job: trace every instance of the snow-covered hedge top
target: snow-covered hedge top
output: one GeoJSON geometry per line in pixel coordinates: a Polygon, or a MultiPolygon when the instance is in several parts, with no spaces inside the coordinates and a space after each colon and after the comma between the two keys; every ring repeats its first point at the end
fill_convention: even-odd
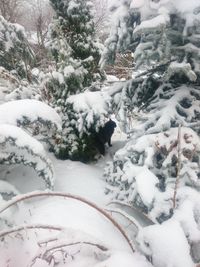
{"type": "Polygon", "coordinates": [[[82,112],[87,110],[88,111],[92,110],[94,114],[107,114],[107,103],[111,102],[110,101],[110,97],[108,94],[100,92],[85,92],[77,95],[70,96],[67,100],[67,102],[73,104],[74,108],[77,112],[82,112]]]}
{"type": "Polygon", "coordinates": [[[11,101],[0,105],[0,124],[6,123],[4,124],[18,125],[19,122],[24,120],[25,118],[31,123],[42,120],[43,121],[47,121],[52,123],[56,125],[58,129],[61,129],[61,119],[54,109],[42,102],[36,100],[26,99],[22,99],[24,100],[11,101]]]}
{"type": "Polygon", "coordinates": [[[27,134],[25,131],[18,127],[12,125],[4,124],[0,124],[0,164],[23,164],[32,167],[42,179],[44,179],[47,188],[53,189],[54,179],[54,171],[50,160],[47,158],[45,150],[42,144],[34,138],[27,134]]]}
{"type": "Polygon", "coordinates": [[[90,127],[94,127],[97,129],[96,130],[105,123],[105,117],[107,117],[110,111],[111,99],[111,97],[105,92],[84,92],[86,93],[81,93],[77,95],[72,96],[68,98],[66,103],[73,106],[73,116],[77,117],[73,119],[77,120],[73,124],[75,123],[78,130],[81,135],[84,131],[86,133],[90,127]]]}
{"type": "Polygon", "coordinates": [[[2,143],[9,137],[14,139],[15,141],[16,146],[26,146],[26,145],[35,153],[40,154],[43,156],[47,155],[46,154],[43,145],[35,139],[30,136],[27,134],[21,129],[15,126],[6,124],[0,124],[0,143],[2,143]]]}

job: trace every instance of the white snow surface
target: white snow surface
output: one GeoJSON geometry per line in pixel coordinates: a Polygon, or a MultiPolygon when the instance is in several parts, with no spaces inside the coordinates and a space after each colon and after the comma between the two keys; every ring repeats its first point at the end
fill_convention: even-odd
{"type": "Polygon", "coordinates": [[[45,121],[50,121],[57,126],[58,129],[61,129],[61,119],[59,115],[57,114],[55,110],[43,102],[31,99],[23,99],[21,100],[11,101],[0,105],[0,124],[4,124],[17,125],[20,120],[22,121],[24,117],[28,118],[29,119],[31,123],[40,119],[42,119],[45,121]]]}
{"type": "MultiPolygon", "coordinates": [[[[185,214],[190,211],[192,196],[196,202],[200,201],[197,195],[187,193],[190,198],[188,201],[188,205],[183,203],[182,207],[176,214],[175,219],[172,219],[160,225],[148,226],[140,229],[137,240],[142,252],[151,257],[153,261],[153,265],[146,260],[146,258],[139,253],[132,253],[130,248],[126,241],[117,228],[113,227],[112,223],[96,210],[79,201],[66,198],[53,197],[39,198],[24,203],[16,206],[12,213],[14,220],[17,225],[33,225],[37,226],[44,225],[50,226],[53,225],[65,230],[58,231],[38,230],[26,230],[24,235],[29,238],[22,248],[21,240],[8,238],[12,243],[9,257],[13,256],[13,266],[11,261],[10,263],[12,267],[26,267],[29,260],[42,251],[37,245],[37,242],[44,242],[59,237],[60,239],[56,241],[52,241],[47,244],[48,248],[53,246],[71,242],[90,242],[97,243],[108,248],[108,252],[100,252],[98,249],[82,244],[69,249],[69,253],[75,256],[66,258],[66,263],[63,262],[59,253],[56,256],[58,267],[123,267],[135,266],[140,267],[194,267],[189,252],[189,246],[184,233],[189,233],[190,240],[200,240],[197,238],[195,239],[193,230],[194,221],[186,219],[192,213],[185,214]],[[19,257],[24,254],[23,258],[19,257]]],[[[113,140],[113,146],[103,160],[99,160],[96,164],[85,164],[68,160],[63,161],[55,159],[53,155],[49,154],[54,165],[56,178],[55,187],[56,191],[78,195],[95,203],[100,207],[105,208],[107,204],[110,200],[108,196],[104,194],[105,182],[103,178],[103,168],[106,162],[111,159],[111,153],[118,149],[122,140],[121,133],[115,133],[113,140]]],[[[138,173],[136,179],[138,184],[138,188],[144,200],[150,203],[155,195],[149,195],[149,188],[151,188],[150,193],[155,192],[155,185],[157,181],[147,169],[138,168],[135,172],[138,173]],[[143,183],[144,177],[149,180],[146,187],[143,183]]],[[[25,168],[17,168],[13,171],[16,177],[12,177],[12,183],[22,194],[37,189],[38,183],[33,181],[30,184],[24,183],[24,176],[32,180],[33,176],[32,172],[25,168]]],[[[0,243],[0,256],[2,265],[7,260],[5,252],[5,244],[0,243]]],[[[38,258],[32,267],[45,267],[50,266],[44,259],[38,258]]],[[[186,192],[181,191],[180,194],[186,194],[186,192]]],[[[8,208],[5,213],[11,211],[8,208]]]]}
{"type": "Polygon", "coordinates": [[[156,187],[156,185],[159,181],[157,177],[146,167],[143,167],[141,172],[140,172],[135,176],[136,184],[136,189],[142,200],[145,205],[149,206],[151,205],[158,190],[156,187]]]}
{"type": "Polygon", "coordinates": [[[193,267],[194,265],[190,256],[190,251],[188,243],[183,231],[180,225],[177,221],[173,220],[168,220],[170,221],[165,222],[161,225],[157,225],[149,226],[141,230],[140,237],[140,242],[143,242],[143,248],[148,255],[152,257],[153,265],[157,267],[193,267]]]}
{"type": "Polygon", "coordinates": [[[110,97],[107,93],[99,92],[84,92],[86,93],[82,93],[72,96],[70,96],[67,100],[67,102],[72,103],[73,103],[75,110],[79,111],[77,112],[90,110],[92,109],[95,114],[107,114],[107,107],[106,103],[107,103],[110,97]]]}
{"type": "MultiPolygon", "coordinates": [[[[29,135],[24,131],[18,127],[12,125],[4,124],[0,124],[0,144],[4,142],[5,142],[6,138],[10,137],[11,138],[15,139],[15,142],[17,146],[22,147],[28,147],[35,153],[45,157],[46,155],[46,153],[42,144],[34,138],[29,135]]],[[[0,153],[1,154],[2,150],[0,153]]]]}

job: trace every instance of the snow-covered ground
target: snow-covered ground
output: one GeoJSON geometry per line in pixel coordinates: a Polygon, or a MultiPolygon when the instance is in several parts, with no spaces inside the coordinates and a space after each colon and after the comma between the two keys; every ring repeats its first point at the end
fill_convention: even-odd
{"type": "MultiPolygon", "coordinates": [[[[0,230],[0,267],[66,267],[131,267],[135,266],[140,267],[194,267],[190,254],[189,246],[179,219],[173,218],[162,224],[154,224],[146,217],[141,217],[142,214],[135,212],[127,207],[123,207],[123,211],[127,218],[132,220],[133,224],[113,212],[112,215],[122,226],[132,243],[133,247],[137,252],[133,252],[130,245],[121,231],[111,220],[93,206],[89,205],[81,200],[86,200],[103,210],[112,209],[113,205],[107,205],[111,202],[110,195],[105,195],[106,182],[103,173],[107,162],[112,160],[114,153],[125,145],[128,138],[117,128],[113,136],[111,148],[106,147],[106,156],[98,159],[96,163],[86,164],[68,160],[62,161],[55,158],[53,154],[47,153],[54,167],[55,179],[55,192],[77,196],[79,200],[68,196],[43,196],[31,198],[9,208],[0,215],[9,220],[13,232],[4,236],[6,227],[0,230]],[[141,251],[153,259],[153,266],[139,251],[141,251]]],[[[6,180],[16,188],[19,192],[27,196],[44,192],[44,183],[30,167],[17,167],[9,168],[9,173],[1,172],[2,178],[6,175],[6,180]]],[[[150,190],[149,186],[144,185],[143,188],[150,190]]],[[[16,200],[24,196],[19,194],[16,200]]],[[[5,204],[0,206],[0,210],[5,204]]]]}
{"type": "MultiPolygon", "coordinates": [[[[4,215],[13,213],[13,220],[18,226],[26,224],[40,226],[38,225],[54,226],[64,228],[63,240],[66,242],[66,234],[68,242],[83,242],[87,241],[99,244],[107,248],[106,252],[99,252],[97,248],[84,248],[84,245],[77,245],[69,249],[69,255],[74,255],[61,260],[60,255],[56,255],[59,266],[78,266],[82,267],[87,266],[105,266],[114,267],[121,266],[137,266],[145,267],[151,265],[138,253],[133,254],[129,245],[120,231],[102,214],[94,208],[74,199],[59,197],[42,197],[23,202],[16,207],[8,209],[4,215]]],[[[103,169],[107,161],[111,160],[113,154],[117,150],[126,142],[126,136],[123,136],[118,129],[113,137],[113,146],[107,149],[107,153],[105,157],[100,159],[95,163],[89,164],[85,164],[68,160],[62,161],[57,159],[51,154],[49,154],[54,166],[55,172],[55,191],[67,193],[82,197],[94,203],[104,209],[109,202],[109,196],[105,194],[105,183],[103,175],[103,169]]],[[[1,242],[0,257],[0,267],[6,266],[6,262],[10,261],[9,266],[22,267],[26,266],[43,267],[55,265],[47,265],[46,261],[39,257],[35,262],[34,258],[38,255],[39,248],[37,244],[44,239],[48,240],[58,235],[57,231],[47,230],[28,230],[25,231],[26,240],[23,231],[18,233],[21,238],[24,242],[20,244],[20,238],[13,242],[12,245],[5,248],[5,243],[1,242]],[[16,246],[22,248],[18,253],[16,250],[16,246]],[[24,253],[27,255],[24,259],[24,253]],[[32,261],[32,265],[28,264],[32,261]],[[4,252],[7,248],[7,253],[4,252]]],[[[30,168],[13,167],[7,175],[7,181],[13,184],[20,193],[27,193],[31,191],[44,189],[44,184],[30,168]],[[16,174],[13,178],[13,172],[16,174]]],[[[5,240],[9,245],[12,235],[5,240]]]]}

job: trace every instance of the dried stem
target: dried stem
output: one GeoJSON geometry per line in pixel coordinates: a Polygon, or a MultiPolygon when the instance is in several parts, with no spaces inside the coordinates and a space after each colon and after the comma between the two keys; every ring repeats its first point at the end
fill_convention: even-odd
{"type": "Polygon", "coordinates": [[[180,179],[181,162],[181,125],[179,125],[178,130],[177,142],[178,152],[177,169],[177,171],[175,185],[173,199],[173,211],[176,207],[176,201],[177,191],[180,179]]]}
{"type": "Polygon", "coordinates": [[[43,255],[44,258],[46,255],[47,254],[53,250],[54,250],[65,247],[70,246],[72,246],[80,244],[84,244],[97,247],[99,249],[103,251],[108,251],[108,248],[107,248],[102,245],[101,245],[94,243],[86,241],[79,241],[70,243],[57,244],[56,246],[56,244],[48,248],[48,246],[44,254],[43,255]]]}
{"type": "Polygon", "coordinates": [[[74,199],[84,203],[95,209],[105,216],[119,231],[123,236],[129,245],[133,253],[135,250],[132,243],[127,235],[123,229],[112,217],[112,216],[94,203],[87,200],[79,196],[74,195],[66,193],[56,192],[40,192],[36,191],[38,192],[34,192],[22,195],[20,197],[18,196],[10,201],[3,207],[0,209],[0,213],[4,211],[10,207],[20,202],[25,200],[34,198],[39,197],[61,197],[74,199]]]}
{"type": "Polygon", "coordinates": [[[26,225],[15,227],[5,231],[1,231],[0,234],[0,238],[1,238],[7,235],[17,232],[29,229],[41,229],[50,230],[61,231],[64,229],[61,227],[46,225],[36,224],[34,225],[26,225]]]}
{"type": "Polygon", "coordinates": [[[108,251],[108,248],[105,247],[101,245],[94,243],[86,241],[78,241],[76,242],[67,243],[65,242],[61,244],[55,244],[50,247],[48,247],[41,253],[40,253],[37,255],[32,259],[30,264],[29,267],[31,267],[35,264],[36,260],[40,258],[45,260],[49,258],[48,252],[49,253],[53,254],[55,250],[57,250],[66,247],[77,245],[83,244],[87,245],[94,246],[103,251],[104,252],[108,251]]]}

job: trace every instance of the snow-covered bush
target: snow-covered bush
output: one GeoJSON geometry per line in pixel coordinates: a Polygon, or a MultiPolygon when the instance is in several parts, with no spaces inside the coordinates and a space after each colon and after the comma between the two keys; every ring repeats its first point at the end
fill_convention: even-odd
{"type": "Polygon", "coordinates": [[[11,71],[21,78],[25,78],[30,81],[29,73],[30,75],[30,67],[33,63],[34,59],[34,54],[29,45],[24,31],[23,27],[17,24],[12,24],[7,21],[0,15],[0,65],[9,71],[11,71]]]}
{"type": "Polygon", "coordinates": [[[24,99],[20,100],[10,101],[1,105],[0,106],[0,124],[8,124],[17,126],[22,128],[29,132],[33,136],[42,141],[52,144],[53,140],[53,136],[57,133],[57,131],[61,130],[61,120],[59,116],[55,110],[43,102],[31,99],[24,99]]]}
{"type": "MultiPolygon", "coordinates": [[[[142,208],[148,213],[158,204],[155,200],[157,194],[160,196],[161,192],[167,192],[170,188],[175,190],[175,184],[178,174],[180,179],[179,186],[184,186],[189,185],[196,188],[200,186],[199,177],[199,163],[200,165],[199,154],[200,149],[199,142],[200,140],[198,135],[190,128],[183,127],[180,131],[180,136],[178,136],[178,128],[172,128],[168,131],[163,132],[156,134],[151,134],[142,136],[135,141],[133,140],[127,143],[127,145],[116,153],[114,159],[114,163],[109,164],[106,170],[106,178],[110,185],[109,190],[113,190],[116,198],[118,199],[127,201],[137,205],[142,208]],[[178,149],[179,137],[181,145],[180,152],[178,149]],[[181,159],[177,158],[179,153],[181,154],[181,159]],[[178,161],[180,160],[179,172],[178,169],[178,161]]],[[[163,210],[161,214],[156,214],[154,219],[162,220],[163,210]]],[[[169,210],[169,214],[165,214],[166,217],[171,215],[169,210]]],[[[170,198],[173,199],[173,193],[170,198]]]]}
{"type": "Polygon", "coordinates": [[[23,164],[29,166],[35,170],[39,177],[43,179],[47,188],[52,189],[54,184],[54,173],[53,168],[51,162],[47,158],[44,148],[41,143],[40,143],[21,129],[15,126],[6,124],[0,124],[0,164],[4,164],[8,165],[15,164],[23,164]]]}
{"type": "Polygon", "coordinates": [[[30,84],[27,80],[23,79],[24,80],[19,79],[15,76],[9,71],[2,67],[0,67],[0,104],[13,100],[26,99],[34,99],[41,100],[41,93],[40,88],[38,84],[30,84]]]}
{"type": "Polygon", "coordinates": [[[57,135],[57,140],[58,144],[55,148],[55,152],[58,157],[63,158],[70,158],[76,160],[87,161],[92,160],[97,153],[94,142],[94,133],[98,132],[99,126],[103,126],[111,111],[111,99],[107,93],[99,92],[85,92],[69,97],[66,102],[66,114],[63,118],[63,129],[61,135],[57,135]]]}

